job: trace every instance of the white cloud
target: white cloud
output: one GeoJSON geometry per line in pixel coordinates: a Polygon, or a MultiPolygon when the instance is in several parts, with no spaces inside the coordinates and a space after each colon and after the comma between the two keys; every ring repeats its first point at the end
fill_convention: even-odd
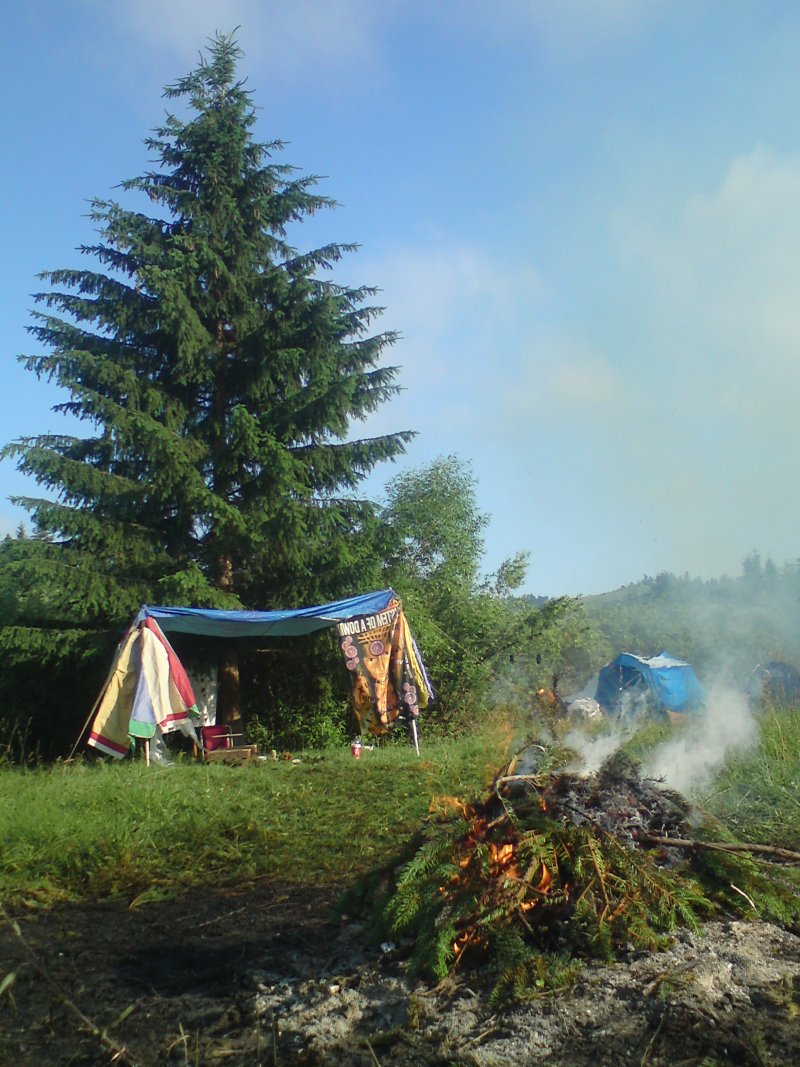
{"type": "Polygon", "coordinates": [[[619,306],[625,323],[619,334],[630,377],[636,379],[643,397],[635,432],[611,433],[603,448],[625,460],[633,475],[629,488],[642,506],[652,505],[663,536],[682,561],[662,563],[665,568],[711,574],[736,571],[743,556],[755,546],[780,561],[795,555],[799,497],[793,459],[800,447],[800,420],[796,417],[800,383],[800,313],[796,310],[800,283],[800,158],[761,147],[732,161],[715,189],[692,198],[676,211],[658,217],[659,203],[654,199],[651,213],[619,215],[616,231],[628,262],[630,290],[619,306]],[[659,470],[658,490],[646,475],[659,470]]]}
{"type": "Polygon", "coordinates": [[[500,264],[493,256],[474,244],[441,240],[434,245],[397,248],[382,260],[370,265],[371,272],[381,279],[382,292],[393,317],[398,319],[406,335],[423,335],[432,339],[461,330],[466,322],[478,318],[489,323],[502,323],[517,315],[520,304],[540,301],[545,292],[541,278],[533,268],[514,268],[500,264]]]}
{"type": "Polygon", "coordinates": [[[800,289],[800,159],[760,148],[733,161],[717,191],[693,198],[676,217],[656,221],[639,217],[618,218],[618,231],[634,271],[641,281],[641,293],[661,336],[658,348],[660,357],[667,356],[667,371],[680,371],[686,382],[704,390],[704,403],[741,413],[743,406],[757,414],[768,399],[782,408],[795,402],[787,388],[800,386],[800,316],[797,312],[797,294],[800,289]]]}
{"type": "Polygon", "coordinates": [[[508,42],[535,39],[542,42],[553,54],[567,56],[604,47],[611,41],[629,39],[652,25],[666,6],[664,0],[596,0],[498,0],[491,6],[476,0],[457,0],[446,7],[449,18],[478,29],[485,38],[508,42]]]}
{"type": "Polygon", "coordinates": [[[495,438],[526,448],[540,451],[542,434],[570,437],[576,449],[581,439],[589,443],[596,432],[595,427],[614,426],[617,434],[625,432],[626,425],[634,422],[639,396],[638,384],[622,380],[609,358],[575,327],[543,325],[533,314],[514,341],[512,351],[483,405],[483,430],[495,438]]]}
{"type": "Polygon", "coordinates": [[[176,53],[190,68],[195,62],[199,52],[216,32],[236,32],[236,38],[246,57],[246,70],[258,69],[261,83],[308,82],[310,71],[317,82],[326,82],[330,91],[336,91],[349,71],[357,71],[359,80],[364,77],[364,68],[376,63],[380,51],[376,42],[383,9],[369,0],[251,0],[127,0],[120,4],[98,3],[98,9],[125,33],[135,35],[140,41],[176,53]],[[335,74],[338,81],[331,83],[330,78],[335,74]]]}
{"type": "Polygon", "coordinates": [[[217,31],[229,32],[238,26],[238,40],[246,53],[249,69],[259,68],[260,81],[307,83],[310,73],[332,93],[340,90],[343,82],[363,85],[364,69],[380,70],[387,58],[388,32],[401,24],[416,35],[425,34],[427,22],[439,22],[449,36],[460,33],[478,35],[484,44],[540,40],[555,56],[605,47],[610,40],[631,38],[650,25],[665,6],[662,0],[557,0],[501,0],[490,6],[476,0],[444,0],[433,6],[420,0],[189,0],[131,0],[113,5],[103,0],[90,0],[101,19],[112,21],[126,33],[176,54],[187,64],[193,64],[201,47],[217,31]]]}
{"type": "Polygon", "coordinates": [[[515,272],[470,245],[404,252],[372,274],[387,279],[387,303],[408,335],[400,350],[412,396],[432,392],[436,402],[429,423],[410,422],[472,458],[487,488],[496,482],[498,469],[515,474],[514,521],[544,537],[541,500],[549,496],[586,523],[555,540],[574,539],[570,551],[587,555],[626,556],[651,574],[664,569],[707,576],[738,573],[741,561],[753,547],[781,562],[797,555],[796,536],[800,510],[793,460],[800,446],[800,421],[796,414],[800,383],[800,313],[794,312],[800,284],[800,159],[760,149],[732,161],[716,187],[668,211],[654,194],[647,211],[618,216],[616,233],[628,270],[617,276],[611,258],[601,314],[588,315],[575,301],[566,306],[540,276],[523,285],[515,272]]]}
{"type": "MultiPolygon", "coordinates": [[[[387,307],[381,329],[397,328],[403,336],[395,349],[387,353],[387,361],[400,365],[399,383],[404,391],[389,410],[393,422],[407,424],[442,441],[439,451],[450,451],[457,447],[455,436],[448,441],[448,434],[470,434],[478,421],[499,424],[504,418],[502,381],[515,362],[516,339],[532,310],[547,303],[547,292],[540,276],[532,267],[503,264],[478,245],[441,238],[429,244],[396,248],[380,259],[359,258],[359,269],[363,275],[377,279],[381,287],[379,302],[387,307]]],[[[385,430],[385,410],[368,421],[367,431],[385,430]]]]}
{"type": "Polygon", "coordinates": [[[648,23],[660,5],[657,0],[644,4],[639,0],[561,0],[557,3],[552,3],[547,0],[511,0],[508,6],[521,20],[526,21],[561,44],[572,42],[586,43],[622,34],[627,35],[636,31],[648,23]]]}
{"type": "Polygon", "coordinates": [[[539,350],[533,363],[538,377],[531,387],[561,416],[568,414],[591,417],[596,415],[607,416],[618,410],[623,399],[630,396],[630,386],[622,387],[613,368],[606,357],[581,338],[562,331],[558,335],[539,342],[539,350]]]}

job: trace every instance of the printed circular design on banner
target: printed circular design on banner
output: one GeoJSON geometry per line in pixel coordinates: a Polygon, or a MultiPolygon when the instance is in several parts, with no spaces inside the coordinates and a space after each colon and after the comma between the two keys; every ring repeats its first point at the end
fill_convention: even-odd
{"type": "Polygon", "coordinates": [[[378,656],[382,654],[385,648],[384,643],[380,640],[372,640],[368,646],[369,652],[372,656],[378,656]]]}
{"type": "Polygon", "coordinates": [[[348,659],[346,662],[346,666],[348,670],[355,670],[358,666],[358,659],[348,659]]]}
{"type": "Polygon", "coordinates": [[[352,636],[348,635],[342,640],[341,645],[343,651],[349,650],[353,643],[352,636]]]}

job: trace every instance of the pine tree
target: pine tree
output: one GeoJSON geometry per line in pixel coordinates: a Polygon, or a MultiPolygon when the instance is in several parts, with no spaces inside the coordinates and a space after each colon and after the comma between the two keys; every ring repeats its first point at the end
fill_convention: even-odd
{"type": "Polygon", "coordinates": [[[70,395],[58,408],[87,422],[88,437],[48,434],[18,440],[4,449],[48,494],[15,499],[30,512],[36,533],[15,563],[29,582],[47,591],[51,623],[81,629],[125,621],[142,601],[224,607],[290,607],[362,589],[375,513],[355,492],[373,466],[402,452],[410,433],[351,440],[350,427],[396,394],[395,368],[379,365],[385,349],[397,339],[393,333],[368,334],[378,309],[368,304],[375,290],[337,285],[325,273],[355,245],[341,243],[302,253],[289,244],[289,229],[334,202],[314,191],[318,180],[274,160],[283,143],[254,141],[255,116],[249,93],[235,73],[240,52],[230,36],[217,35],[194,71],[164,92],[188,106],[186,119],[171,114],[145,143],[158,160],[158,168],[121,184],[127,198],[148,209],[146,213],[104,198],[91,203],[99,241],[82,247],[95,269],[49,271],[41,276],[51,287],[38,295],[32,334],[49,351],[22,359],[39,378],[54,380],[70,395]]]}

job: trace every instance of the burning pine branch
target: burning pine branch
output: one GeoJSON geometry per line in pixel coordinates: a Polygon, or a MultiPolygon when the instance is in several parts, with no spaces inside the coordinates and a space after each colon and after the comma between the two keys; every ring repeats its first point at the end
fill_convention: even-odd
{"type": "Polygon", "coordinates": [[[789,922],[800,916],[798,901],[790,889],[744,854],[695,847],[703,830],[700,817],[680,795],[640,778],[636,766],[616,753],[596,774],[511,774],[498,777],[490,793],[469,805],[453,799],[425,828],[420,846],[402,869],[382,917],[393,936],[414,936],[413,968],[441,981],[467,956],[493,969],[498,986],[548,985],[570,959],[592,955],[611,960],[631,947],[654,948],[680,924],[697,928],[702,920],[724,907],[739,914],[759,914],[789,922]]]}

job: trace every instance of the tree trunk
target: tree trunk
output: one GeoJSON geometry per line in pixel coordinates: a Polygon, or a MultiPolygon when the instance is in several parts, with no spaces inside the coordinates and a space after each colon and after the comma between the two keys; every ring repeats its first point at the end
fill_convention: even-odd
{"type": "Polygon", "coordinates": [[[236,725],[241,724],[241,709],[239,668],[237,652],[234,643],[229,643],[224,646],[218,668],[217,722],[223,725],[227,724],[236,725]]]}
{"type": "MultiPolygon", "coordinates": [[[[241,723],[241,702],[238,654],[234,642],[228,642],[223,646],[219,662],[218,669],[217,721],[221,725],[237,725],[241,723]]],[[[233,592],[233,562],[230,555],[222,554],[218,561],[218,587],[227,592],[233,592]]]]}

